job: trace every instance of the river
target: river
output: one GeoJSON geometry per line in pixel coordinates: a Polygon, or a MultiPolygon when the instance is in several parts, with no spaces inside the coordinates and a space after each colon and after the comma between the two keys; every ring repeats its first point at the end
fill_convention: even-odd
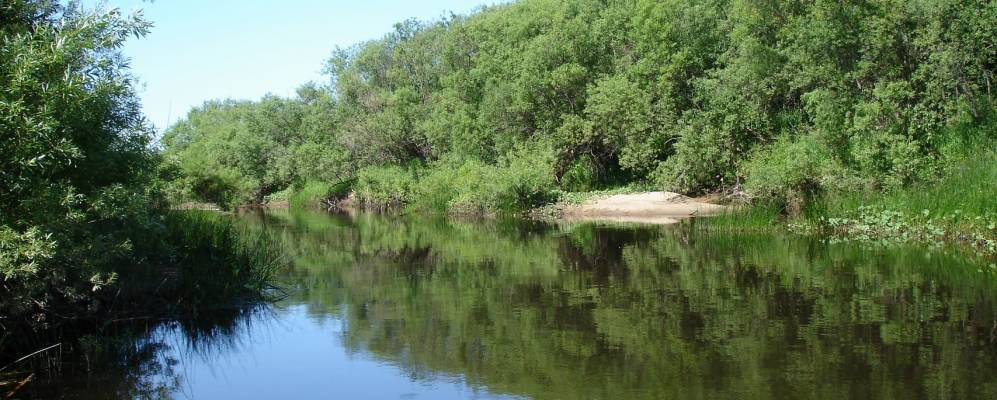
{"type": "Polygon", "coordinates": [[[438,217],[276,211],[242,216],[246,224],[280,234],[294,266],[280,274],[279,286],[287,293],[276,303],[228,312],[206,321],[157,324],[133,344],[130,357],[100,372],[34,389],[36,395],[84,399],[135,398],[217,399],[897,399],[997,398],[997,279],[990,264],[933,249],[827,242],[795,235],[726,233],[691,224],[648,226],[579,223],[552,224],[519,220],[466,220],[438,217]]]}

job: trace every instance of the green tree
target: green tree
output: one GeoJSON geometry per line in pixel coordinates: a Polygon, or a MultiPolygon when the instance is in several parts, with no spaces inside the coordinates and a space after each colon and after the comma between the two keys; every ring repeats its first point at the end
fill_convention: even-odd
{"type": "Polygon", "coordinates": [[[149,179],[156,158],[148,146],[151,132],[139,109],[125,60],[117,51],[128,37],[145,35],[150,25],[137,15],[125,16],[116,11],[91,12],[46,1],[13,1],[0,6],[3,33],[0,43],[0,174],[0,270],[3,314],[12,318],[33,313],[45,324],[48,309],[89,300],[89,295],[115,280],[117,274],[109,264],[133,257],[130,233],[141,228],[124,228],[131,221],[144,221],[149,201],[140,185],[149,179]]]}
{"type": "MultiPolygon", "coordinates": [[[[991,121],[997,12],[990,2],[865,0],[842,3],[833,1],[681,0],[524,0],[430,22],[404,21],[383,37],[336,51],[326,66],[331,85],[310,91],[325,91],[321,107],[308,106],[306,113],[327,113],[328,118],[300,119],[296,107],[273,108],[269,98],[249,106],[288,114],[266,114],[288,131],[323,132],[286,138],[254,125],[238,128],[250,132],[223,146],[241,146],[262,159],[251,168],[239,166],[228,181],[250,182],[238,190],[265,195],[295,181],[386,177],[386,170],[497,168],[524,148],[533,148],[532,159],[554,159],[544,170],[562,190],[590,189],[638,181],[685,193],[746,191],[759,200],[780,202],[827,193],[898,189],[938,178],[947,165],[960,162],[950,148],[992,147],[993,136],[986,128],[991,121]],[[790,158],[814,157],[800,173],[790,158]],[[959,138],[968,132],[982,142],[970,144],[959,138]]],[[[192,176],[208,170],[196,166],[187,170],[192,176]]],[[[476,170],[482,180],[492,174],[476,170]]]]}

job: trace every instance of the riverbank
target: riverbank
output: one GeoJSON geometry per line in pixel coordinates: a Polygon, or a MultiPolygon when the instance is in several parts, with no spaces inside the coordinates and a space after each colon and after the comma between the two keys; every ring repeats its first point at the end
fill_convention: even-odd
{"type": "Polygon", "coordinates": [[[57,374],[62,368],[83,369],[96,357],[117,357],[117,343],[104,343],[130,330],[131,325],[178,319],[196,318],[202,314],[227,309],[237,309],[266,300],[266,291],[277,272],[285,263],[278,240],[268,233],[251,231],[232,216],[210,211],[187,210],[155,212],[143,226],[134,226],[121,232],[127,242],[113,254],[76,261],[64,253],[47,258],[35,257],[36,276],[7,275],[0,300],[0,365],[5,366],[3,372],[26,376],[33,373],[57,374]],[[85,262],[100,274],[78,276],[75,269],[85,262]]]}
{"type": "MultiPolygon", "coordinates": [[[[694,198],[671,192],[642,191],[640,187],[626,187],[614,190],[583,192],[558,192],[550,195],[555,201],[525,211],[511,214],[547,221],[600,221],[651,224],[674,224],[690,218],[709,217],[703,225],[706,229],[722,229],[730,231],[754,231],[783,230],[799,234],[822,236],[832,240],[878,242],[914,242],[938,246],[945,245],[971,249],[982,254],[997,255],[997,201],[997,188],[985,183],[997,181],[997,173],[989,162],[997,162],[992,155],[981,155],[950,169],[943,178],[936,181],[898,190],[848,194],[828,194],[812,198],[794,214],[788,212],[785,205],[762,202],[733,204],[718,195],[694,198]]],[[[296,193],[292,208],[315,206],[348,209],[369,209],[369,203],[357,200],[358,194],[352,192],[333,198],[304,198],[296,193]]],[[[439,210],[454,215],[496,215],[502,213],[496,210],[455,208],[439,210]]],[[[373,208],[378,210],[407,209],[417,213],[426,209],[404,203],[380,204],[373,208]]]]}
{"type": "Polygon", "coordinates": [[[588,193],[576,194],[554,204],[531,211],[531,215],[543,218],[555,218],[573,221],[605,221],[656,224],[672,224],[687,218],[716,215],[731,210],[729,206],[711,203],[703,199],[691,198],[677,193],[656,191],[650,192],[621,193],[617,194],[588,193]]]}
{"type": "MultiPolygon", "coordinates": [[[[745,201],[740,204],[717,208],[704,227],[733,231],[753,231],[781,229],[800,234],[822,236],[832,240],[892,243],[913,242],[936,246],[949,246],[967,249],[990,257],[997,256],[997,183],[997,152],[987,149],[966,147],[966,152],[939,168],[938,177],[898,188],[847,192],[813,193],[807,195],[804,203],[793,206],[786,203],[766,201],[745,201]]],[[[718,196],[691,199],[673,194],[656,194],[627,191],[620,192],[568,193],[558,203],[539,208],[532,214],[549,219],[582,215],[627,217],[630,210],[635,210],[638,215],[666,204],[658,213],[665,217],[656,221],[636,218],[633,222],[669,223],[677,220],[667,215],[668,206],[678,214],[692,213],[690,203],[723,203],[718,196]]]]}
{"type": "Polygon", "coordinates": [[[473,220],[421,214],[333,213],[277,210],[262,214],[243,214],[241,218],[281,237],[294,266],[283,271],[277,280],[293,291],[273,308],[181,326],[168,325],[140,342],[146,362],[96,372],[80,380],[37,380],[22,393],[23,397],[114,398],[120,393],[164,393],[191,399],[243,399],[273,393],[279,398],[320,398],[332,393],[348,398],[451,398],[543,399],[690,398],[795,397],[914,397],[937,388],[935,377],[945,376],[945,390],[965,398],[990,396],[997,389],[987,385],[997,373],[991,341],[997,297],[997,275],[976,272],[982,265],[954,254],[909,246],[887,248],[837,243],[782,232],[731,234],[683,226],[624,226],[616,224],[548,224],[519,219],[473,220]],[[771,383],[800,372],[808,374],[786,386],[771,383]],[[349,379],[330,379],[329,371],[350,371],[349,379]],[[905,356],[931,351],[932,357],[905,356]]]}
{"type": "Polygon", "coordinates": [[[711,216],[706,226],[733,231],[781,229],[802,234],[824,236],[830,239],[889,242],[912,242],[968,248],[984,254],[997,255],[997,184],[997,153],[986,146],[993,141],[970,137],[947,150],[948,156],[934,167],[932,175],[906,185],[891,187],[868,186],[849,191],[820,190],[820,185],[805,185],[778,195],[759,196],[756,191],[734,191],[737,196],[722,192],[696,197],[660,191],[648,183],[630,183],[612,189],[588,191],[559,190],[533,168],[496,169],[471,163],[457,168],[436,167],[388,168],[363,174],[356,180],[332,184],[311,182],[292,187],[271,198],[294,208],[308,207],[413,211],[477,216],[507,214],[546,220],[571,219],[663,224],[677,222],[685,218],[711,216]]]}
{"type": "Polygon", "coordinates": [[[983,147],[968,152],[955,161],[943,166],[938,178],[891,190],[828,194],[812,200],[806,217],[788,222],[788,227],[793,231],[818,234],[850,240],[900,242],[919,242],[931,245],[953,245],[970,248],[978,252],[992,256],[997,255],[997,170],[997,151],[983,147]]]}

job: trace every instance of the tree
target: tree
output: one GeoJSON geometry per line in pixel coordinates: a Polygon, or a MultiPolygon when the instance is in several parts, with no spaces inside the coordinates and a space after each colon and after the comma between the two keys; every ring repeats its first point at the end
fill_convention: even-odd
{"type": "Polygon", "coordinates": [[[0,6],[0,137],[0,296],[0,313],[11,318],[32,314],[35,322],[47,325],[45,309],[66,304],[74,305],[92,300],[92,295],[118,276],[111,263],[134,257],[129,227],[140,229],[149,206],[142,184],[150,178],[156,159],[148,145],[152,134],[140,111],[125,60],[117,51],[127,38],[145,35],[150,25],[138,15],[125,16],[114,10],[92,12],[54,2],[17,0],[0,6]]]}

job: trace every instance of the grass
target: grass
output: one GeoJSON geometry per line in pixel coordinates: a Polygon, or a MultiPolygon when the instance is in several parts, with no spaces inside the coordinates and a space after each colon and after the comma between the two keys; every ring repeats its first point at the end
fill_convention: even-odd
{"type": "MultiPolygon", "coordinates": [[[[987,145],[990,141],[982,140],[974,145],[962,145],[963,152],[947,157],[948,161],[940,170],[938,179],[893,190],[827,194],[809,201],[800,216],[789,218],[781,206],[758,204],[742,206],[720,215],[691,222],[699,228],[731,232],[787,230],[798,233],[823,236],[836,240],[890,243],[915,242],[938,246],[947,245],[975,251],[979,255],[990,257],[997,255],[997,153],[987,145]]],[[[566,202],[582,202],[600,194],[588,193],[568,196],[566,202]]]]}
{"type": "Polygon", "coordinates": [[[283,190],[269,194],[264,199],[264,203],[275,203],[287,201],[294,193],[293,187],[289,186],[283,190]]]}
{"type": "Polygon", "coordinates": [[[784,215],[781,207],[770,205],[753,205],[751,206],[737,206],[717,215],[706,218],[702,218],[698,219],[700,227],[711,230],[732,232],[735,231],[750,231],[763,232],[779,228],[786,219],[784,215]]]}
{"type": "Polygon", "coordinates": [[[982,255],[997,255],[997,157],[997,153],[984,146],[975,146],[973,150],[952,159],[942,170],[937,180],[888,191],[827,194],[810,202],[801,216],[790,219],[784,216],[782,208],[763,204],[741,207],[729,213],[711,218],[699,225],[715,229],[734,231],[774,229],[786,227],[793,232],[826,236],[836,239],[886,243],[917,242],[933,245],[953,245],[971,248],[982,255]]]}
{"type": "Polygon", "coordinates": [[[299,188],[295,189],[294,187],[288,188],[289,194],[287,198],[290,207],[297,208],[307,208],[321,205],[325,205],[328,200],[335,199],[339,199],[345,197],[351,189],[351,182],[341,182],[336,184],[324,182],[309,181],[305,183],[299,188]]]}
{"type": "Polygon", "coordinates": [[[258,296],[273,279],[279,269],[286,261],[282,254],[282,248],[278,238],[264,231],[252,231],[247,227],[239,225],[231,216],[209,212],[187,211],[183,212],[172,212],[166,216],[167,238],[176,248],[167,273],[176,271],[177,276],[168,287],[173,293],[162,293],[164,297],[182,300],[189,305],[224,303],[229,300],[258,296]]]}
{"type": "Polygon", "coordinates": [[[917,241],[935,244],[954,242],[967,245],[987,254],[997,254],[997,170],[997,152],[985,147],[975,147],[980,150],[972,151],[948,164],[938,180],[882,193],[841,195],[827,198],[824,204],[825,209],[815,228],[813,223],[803,229],[817,229],[826,233],[862,240],[917,241]]]}
{"type": "Polygon", "coordinates": [[[983,216],[997,214],[997,152],[989,151],[981,151],[973,156],[967,157],[944,170],[943,177],[936,182],[930,182],[898,190],[874,194],[859,194],[844,196],[839,196],[828,203],[828,214],[839,214],[865,206],[872,206],[886,209],[905,210],[920,213],[926,210],[933,216],[959,215],[968,216],[983,216]]]}
{"type": "Polygon", "coordinates": [[[193,210],[189,211],[167,211],[156,217],[156,228],[139,230],[143,235],[133,236],[135,257],[106,267],[112,270],[116,279],[107,283],[111,287],[92,294],[93,300],[86,308],[52,301],[45,309],[51,316],[48,324],[37,324],[28,316],[4,315],[0,327],[0,361],[7,363],[57,342],[62,344],[58,351],[42,354],[18,361],[10,368],[24,371],[57,369],[64,363],[62,359],[83,361],[92,356],[86,338],[115,337],[125,326],[165,320],[195,318],[207,313],[238,309],[265,301],[267,290],[286,261],[279,238],[268,232],[252,229],[229,214],[193,210]]]}

